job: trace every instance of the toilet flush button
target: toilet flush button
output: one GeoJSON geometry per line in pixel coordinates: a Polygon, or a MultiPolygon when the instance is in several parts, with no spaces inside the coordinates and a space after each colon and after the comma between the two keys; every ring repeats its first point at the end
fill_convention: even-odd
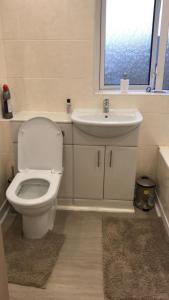
{"type": "Polygon", "coordinates": [[[52,169],[51,172],[53,174],[57,173],[56,172],[55,169],[52,169]]]}

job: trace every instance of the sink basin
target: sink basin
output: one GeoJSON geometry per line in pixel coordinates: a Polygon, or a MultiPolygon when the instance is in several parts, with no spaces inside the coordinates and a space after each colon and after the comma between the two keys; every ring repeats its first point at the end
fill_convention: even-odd
{"type": "Polygon", "coordinates": [[[104,113],[98,110],[76,110],[72,113],[71,118],[76,127],[77,127],[84,132],[91,135],[104,138],[108,138],[120,136],[126,134],[134,129],[139,126],[143,119],[141,113],[136,109],[113,109],[108,113],[104,113]]]}

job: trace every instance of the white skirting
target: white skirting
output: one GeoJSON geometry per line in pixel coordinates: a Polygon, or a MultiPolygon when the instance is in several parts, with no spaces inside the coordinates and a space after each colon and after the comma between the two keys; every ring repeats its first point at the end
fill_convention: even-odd
{"type": "Polygon", "coordinates": [[[135,212],[133,204],[133,201],[117,200],[101,200],[91,199],[93,200],[85,199],[72,199],[74,200],[68,199],[59,199],[58,202],[57,209],[59,210],[63,210],[82,211],[86,211],[105,212],[124,213],[133,213],[135,212]]]}

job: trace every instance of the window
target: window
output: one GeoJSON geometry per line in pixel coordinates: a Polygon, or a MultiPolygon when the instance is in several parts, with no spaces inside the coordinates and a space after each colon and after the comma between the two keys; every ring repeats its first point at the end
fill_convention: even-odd
{"type": "Polygon", "coordinates": [[[163,89],[165,90],[169,90],[169,32],[168,35],[168,39],[166,52],[165,61],[164,74],[163,89]]]}
{"type": "Polygon", "coordinates": [[[100,58],[99,63],[100,67],[99,84],[99,89],[119,89],[120,81],[124,73],[127,73],[130,81],[130,88],[137,90],[146,89],[147,86],[155,87],[169,89],[169,37],[168,40],[168,45],[166,49],[167,42],[166,27],[168,34],[169,14],[169,0],[101,0],[101,5],[100,22],[101,26],[100,37],[100,58]],[[163,74],[164,76],[164,84],[163,81],[163,74]]]}

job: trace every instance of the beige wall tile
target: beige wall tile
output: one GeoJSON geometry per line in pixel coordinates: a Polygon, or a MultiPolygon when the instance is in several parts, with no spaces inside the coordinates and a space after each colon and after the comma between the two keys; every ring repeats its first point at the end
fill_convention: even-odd
{"type": "Polygon", "coordinates": [[[145,145],[143,146],[154,145],[169,145],[169,133],[168,135],[169,129],[169,114],[161,114],[153,113],[155,114],[148,113],[144,113],[143,116],[143,122],[141,126],[140,132],[139,145],[145,145]]]}
{"type": "Polygon", "coordinates": [[[4,38],[11,38],[15,36],[15,38],[18,37],[19,27],[19,5],[18,7],[19,2],[18,0],[8,1],[2,0],[0,3],[0,11],[2,27],[2,34],[4,38]]]}
{"type": "MultiPolygon", "coordinates": [[[[6,69],[5,58],[4,45],[2,37],[2,33],[1,18],[1,14],[0,16],[0,78],[3,79],[1,78],[6,78],[6,69]]],[[[1,10],[1,5],[0,8],[1,10]]]]}
{"type": "Polygon", "coordinates": [[[140,147],[139,148],[138,155],[137,172],[137,176],[141,176],[145,175],[150,177],[155,180],[156,179],[156,175],[157,159],[158,147],[154,146],[148,147],[142,146],[140,147]]]}
{"type": "Polygon", "coordinates": [[[5,191],[8,184],[8,178],[12,175],[11,171],[11,167],[13,164],[13,160],[11,155],[9,154],[0,154],[0,205],[2,204],[5,199],[5,191]]]}
{"type": "Polygon", "coordinates": [[[0,121],[0,155],[3,154],[11,154],[12,150],[12,146],[11,131],[9,122],[5,121],[0,121]]]}
{"type": "Polygon", "coordinates": [[[99,103],[97,96],[94,93],[92,87],[92,82],[90,79],[76,78],[78,79],[70,78],[15,78],[11,77],[13,78],[8,78],[8,82],[10,86],[13,105],[15,112],[21,110],[36,110],[59,111],[64,111],[65,107],[66,99],[71,97],[72,101],[73,108],[83,107],[84,108],[98,107],[99,103]]]}
{"type": "Polygon", "coordinates": [[[11,175],[11,167],[13,164],[13,155],[10,130],[9,122],[3,121],[1,121],[0,124],[0,205],[2,204],[5,199],[5,190],[7,186],[9,176],[11,175]]]}
{"type": "Polygon", "coordinates": [[[92,54],[92,46],[90,42],[86,41],[73,42],[49,41],[6,41],[4,42],[6,57],[7,72],[9,77],[41,77],[39,78],[48,77],[62,77],[63,79],[66,77],[81,78],[91,77],[92,54]]]}
{"type": "Polygon", "coordinates": [[[4,51],[3,42],[4,41],[0,40],[0,78],[2,78],[6,77],[6,69],[5,60],[4,51]]]}
{"type": "MultiPolygon", "coordinates": [[[[131,95],[114,95],[109,97],[111,101],[111,107],[114,108],[138,108],[141,112],[146,113],[164,113],[168,112],[169,114],[169,95],[165,95],[161,96],[157,95],[133,95],[129,94],[131,95]]],[[[102,96],[101,99],[102,100],[104,96],[102,96]]]]}
{"type": "Polygon", "coordinates": [[[94,21],[94,10],[95,0],[87,0],[83,1],[75,0],[66,0],[62,1],[56,0],[50,0],[50,4],[47,0],[36,0],[36,5],[34,0],[13,0],[12,2],[9,0],[2,0],[2,14],[3,34],[5,39],[47,39],[76,40],[90,39],[93,37],[94,21]]]}

